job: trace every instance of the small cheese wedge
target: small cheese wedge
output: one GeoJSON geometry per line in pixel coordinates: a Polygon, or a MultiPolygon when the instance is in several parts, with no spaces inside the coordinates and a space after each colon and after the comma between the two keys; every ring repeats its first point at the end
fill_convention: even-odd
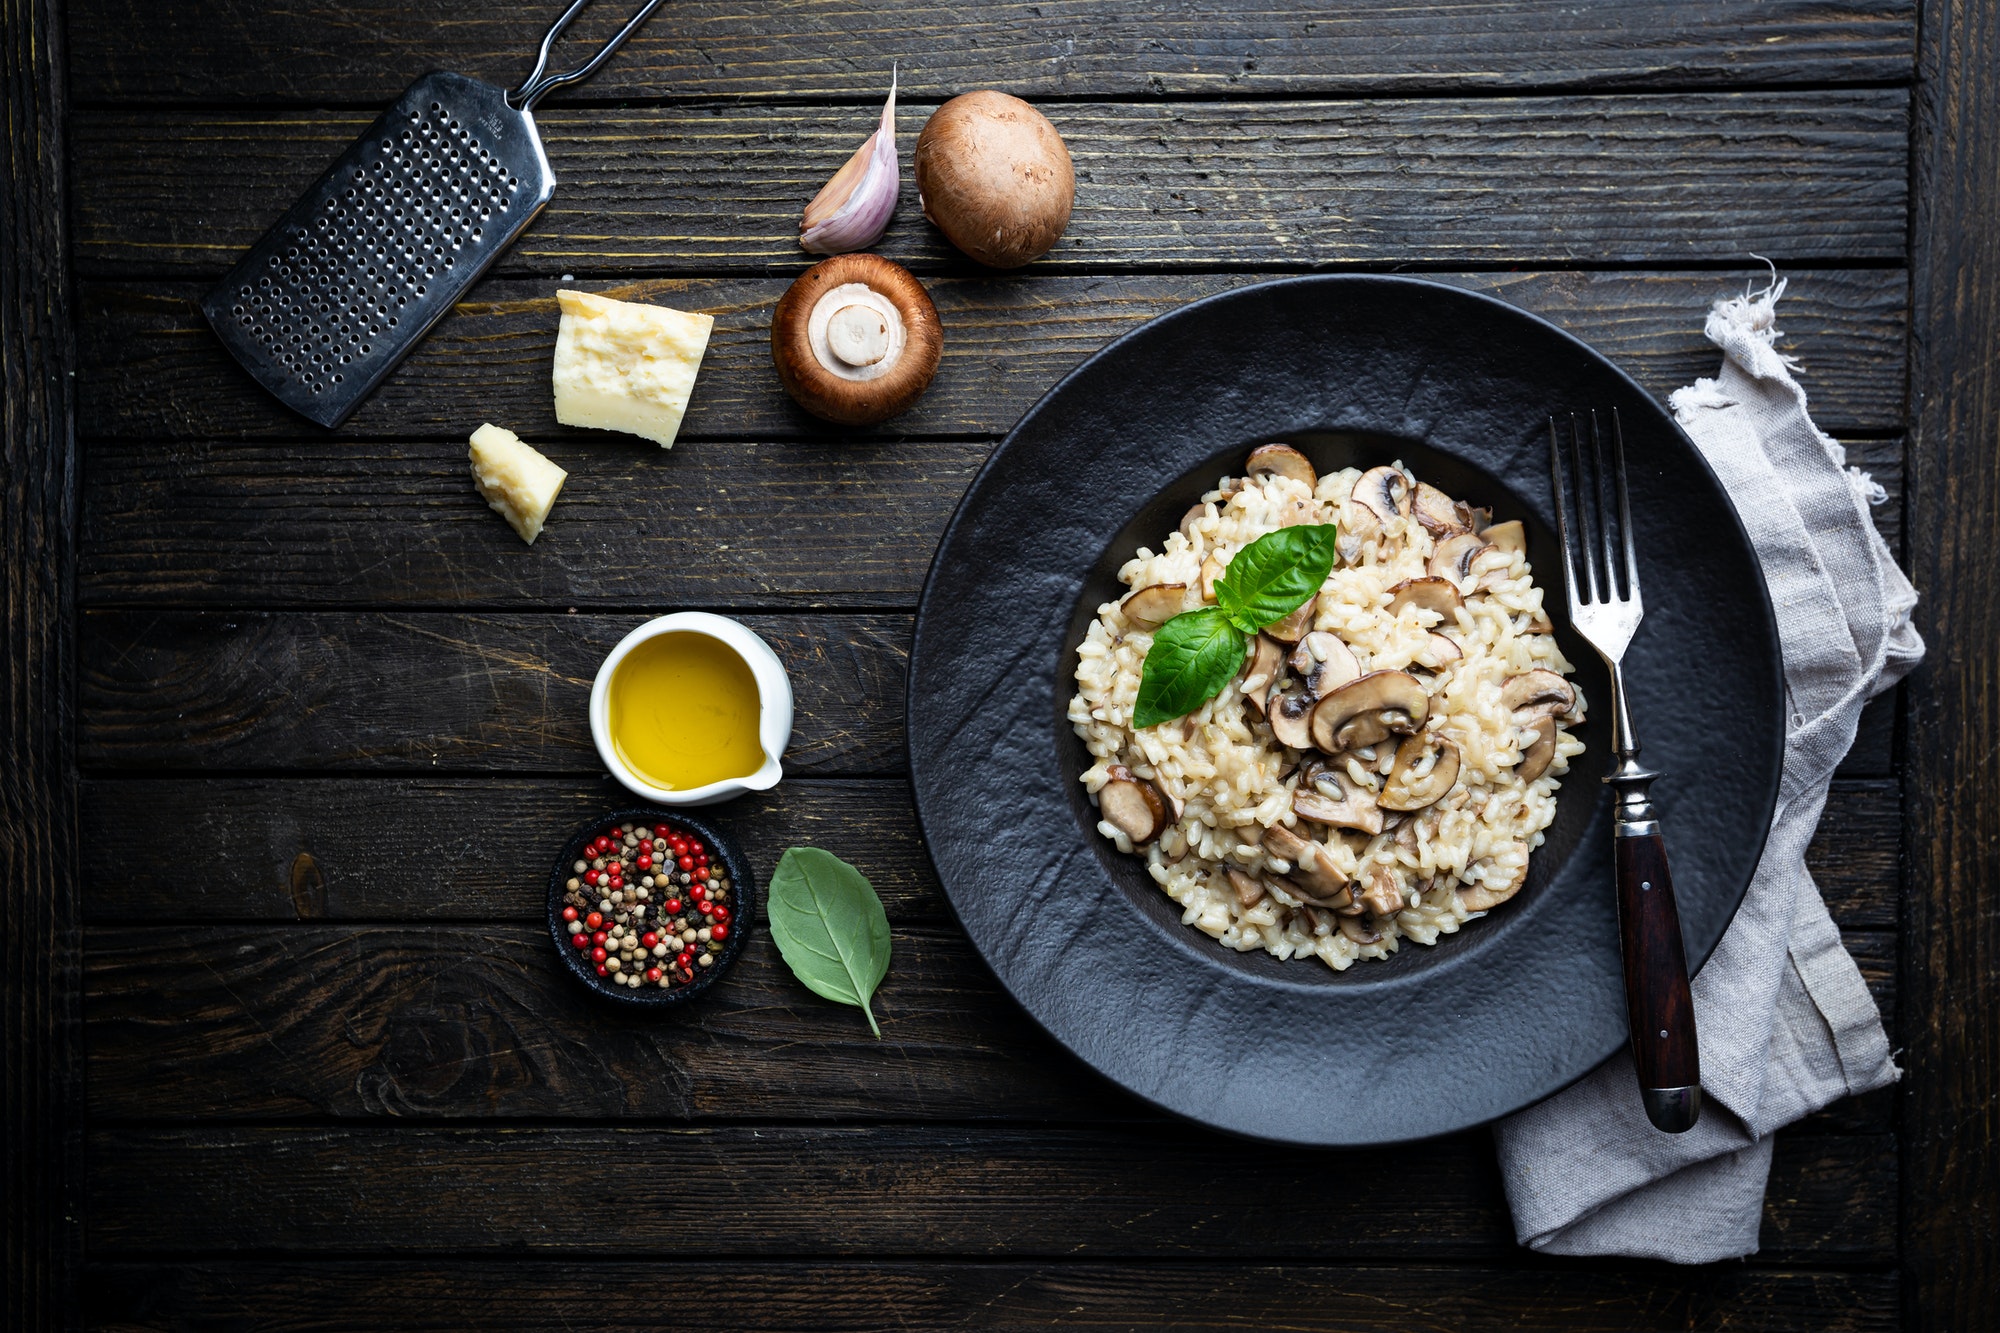
{"type": "Polygon", "coordinates": [[[713,316],[615,300],[579,291],[559,290],[557,295],[562,314],[553,370],[555,411],[558,421],[566,425],[624,431],[671,448],[685,411],[714,323],[713,316]]]}
{"type": "Polygon", "coordinates": [[[474,485],[492,509],[500,513],[524,541],[531,545],[540,534],[548,514],[568,474],[510,431],[485,423],[470,438],[470,458],[474,485]]]}

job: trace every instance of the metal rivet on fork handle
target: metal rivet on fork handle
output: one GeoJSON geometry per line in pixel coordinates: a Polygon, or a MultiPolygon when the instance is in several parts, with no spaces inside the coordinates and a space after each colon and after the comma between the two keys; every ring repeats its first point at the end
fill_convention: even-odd
{"type": "Polygon", "coordinates": [[[201,303],[209,323],[238,362],[282,403],[322,426],[337,426],[365,398],[546,205],[556,186],[531,111],[547,92],[591,76],[664,1],[650,0],[586,63],[565,73],[545,74],[553,42],[590,0],[574,0],[543,38],[533,71],[513,93],[458,74],[435,72],[414,82],[253,247],[201,303]]]}

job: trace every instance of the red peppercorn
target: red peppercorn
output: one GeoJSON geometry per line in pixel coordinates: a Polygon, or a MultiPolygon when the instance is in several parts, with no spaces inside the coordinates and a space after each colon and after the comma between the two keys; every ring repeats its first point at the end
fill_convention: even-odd
{"type": "Polygon", "coordinates": [[[573,906],[564,906],[562,913],[562,918],[566,921],[574,921],[578,919],[578,914],[577,909],[573,906]]]}
{"type": "Polygon", "coordinates": [[[591,956],[595,962],[604,963],[608,957],[608,951],[601,945],[592,949],[591,956]]]}
{"type": "Polygon", "coordinates": [[[708,881],[712,878],[711,869],[704,865],[698,867],[692,872],[693,876],[696,880],[704,882],[708,881]]]}
{"type": "Polygon", "coordinates": [[[671,831],[669,826],[663,823],[654,826],[654,834],[658,837],[664,838],[669,836],[671,831]]]}
{"type": "Polygon", "coordinates": [[[697,910],[704,916],[712,916],[715,910],[715,905],[705,902],[697,903],[697,910]]]}
{"type": "Polygon", "coordinates": [[[718,922],[727,922],[731,916],[730,911],[726,905],[716,904],[713,908],[713,917],[718,922]]]}
{"type": "Polygon", "coordinates": [[[596,973],[601,977],[606,977],[610,974],[607,966],[603,964],[599,964],[596,968],[596,973]]]}
{"type": "Polygon", "coordinates": [[[603,930],[599,930],[592,933],[591,937],[594,944],[603,945],[607,943],[609,933],[603,930]]]}
{"type": "Polygon", "coordinates": [[[692,961],[693,955],[691,951],[687,950],[683,950],[678,956],[676,962],[683,968],[688,967],[692,961]]]}
{"type": "Polygon", "coordinates": [[[646,948],[651,949],[659,943],[659,937],[657,933],[649,931],[641,935],[641,944],[646,948]]]}
{"type": "Polygon", "coordinates": [[[670,916],[679,914],[683,905],[679,898],[670,898],[664,905],[663,911],[670,916]]]}
{"type": "Polygon", "coordinates": [[[707,898],[707,890],[702,884],[696,884],[689,890],[689,896],[699,903],[707,898]]]}
{"type": "Polygon", "coordinates": [[[719,924],[713,927],[711,932],[714,939],[719,941],[724,940],[728,937],[728,926],[719,924]]]}
{"type": "Polygon", "coordinates": [[[694,867],[694,861],[691,855],[683,854],[677,858],[677,864],[680,870],[685,871],[691,871],[694,867]]]}
{"type": "Polygon", "coordinates": [[[651,967],[645,973],[645,979],[650,982],[655,982],[659,981],[662,975],[661,969],[657,967],[651,967]]]}
{"type": "Polygon", "coordinates": [[[603,916],[598,911],[591,911],[584,919],[586,927],[592,930],[600,928],[603,924],[603,916]]]}
{"type": "Polygon", "coordinates": [[[636,865],[639,870],[651,870],[653,863],[652,856],[642,853],[636,858],[636,865]]]}
{"type": "Polygon", "coordinates": [[[573,945],[579,950],[583,950],[589,948],[591,944],[591,938],[586,934],[578,934],[571,937],[573,945]]]}

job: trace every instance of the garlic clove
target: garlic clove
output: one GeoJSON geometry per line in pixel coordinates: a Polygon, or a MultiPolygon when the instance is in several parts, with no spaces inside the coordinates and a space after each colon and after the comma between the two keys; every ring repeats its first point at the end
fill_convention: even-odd
{"type": "Polygon", "coordinates": [[[900,167],[895,141],[894,123],[897,77],[892,71],[892,87],[883,110],[880,125],[806,207],[801,222],[800,246],[807,252],[832,255],[868,249],[883,234],[896,205],[900,187],[900,167]]]}

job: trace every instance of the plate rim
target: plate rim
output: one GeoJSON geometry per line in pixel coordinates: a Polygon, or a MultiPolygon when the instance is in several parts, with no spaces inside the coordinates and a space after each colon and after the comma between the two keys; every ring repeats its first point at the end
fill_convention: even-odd
{"type": "MultiPolygon", "coordinates": [[[[1019,1011],[1074,1058],[1122,1092],[1184,1123],[1243,1140],[1304,1147],[1365,1148],[1424,1142],[1489,1125],[1548,1100],[1588,1078],[1628,1048],[1623,1038],[1602,1058],[1575,1075],[1494,1116],[1414,1136],[1288,1137],[1200,1119],[1105,1069],[1051,1027],[1020,994],[973,937],[937,862],[912,728],[919,682],[918,657],[943,555],[964,522],[972,500],[1032,421],[1076,380],[1129,343],[1205,309],[1281,288],[1395,287],[1433,293],[1493,308],[1505,317],[1529,321],[1616,377],[1636,396],[1655,406],[1725,503],[1722,507],[1758,573],[1753,596],[1762,611],[1766,642],[1758,659],[1767,661],[1775,696],[1782,699],[1785,687],[1782,648],[1775,611],[1757,550],[1726,485],[1668,408],[1616,361],[1540,314],[1483,292],[1411,274],[1291,274],[1214,292],[1155,315],[1096,350],[1072,368],[1024,410],[967,483],[933,548],[912,620],[910,665],[905,677],[903,754],[920,836],[954,920],[983,965],[1019,1011]]],[[[1689,952],[1690,980],[1700,973],[1728,933],[1762,861],[1782,785],[1787,730],[1781,722],[1770,734],[1771,764],[1755,852],[1732,898],[1722,929],[1706,948],[1689,952]]]]}

